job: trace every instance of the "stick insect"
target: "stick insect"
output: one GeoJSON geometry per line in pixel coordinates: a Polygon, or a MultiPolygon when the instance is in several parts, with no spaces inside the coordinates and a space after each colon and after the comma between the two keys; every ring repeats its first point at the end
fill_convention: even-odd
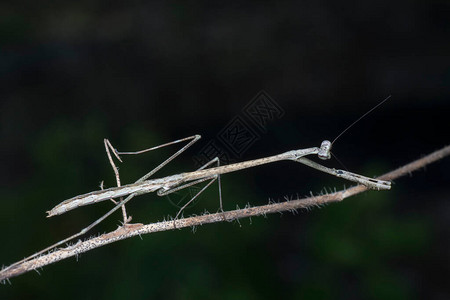
{"type": "Polygon", "coordinates": [[[374,179],[347,171],[326,167],[305,157],[309,155],[317,155],[320,160],[327,160],[331,158],[331,149],[334,142],[353,125],[390,98],[389,96],[358,119],[348,127],[331,142],[327,140],[323,140],[320,147],[314,147],[289,151],[277,155],[221,166],[217,157],[207,163],[195,171],[187,172],[156,179],[148,179],[154,174],[200,139],[200,135],[195,135],[143,150],[134,152],[118,152],[106,138],[104,141],[105,149],[116,176],[117,187],[103,189],[74,197],[62,202],[47,212],[48,217],[62,214],[78,207],[88,205],[107,200],[111,200],[116,204],[113,208],[100,218],[79,232],[51,246],[8,267],[9,268],[31,259],[58,246],[84,234],[97,225],[117,210],[122,207],[123,217],[123,226],[134,226],[130,224],[131,218],[126,215],[125,204],[138,195],[154,192],[160,197],[203,182],[210,181],[180,209],[174,219],[178,218],[181,212],[207,188],[217,180],[219,184],[219,195],[220,209],[223,213],[220,179],[221,175],[274,162],[286,160],[297,162],[331,175],[364,185],[370,189],[381,190],[389,190],[392,182],[374,179]],[[167,146],[187,141],[188,143],[159,165],[134,183],[121,186],[118,170],[113,161],[110,150],[118,160],[122,161],[120,155],[132,155],[139,154],[167,146]],[[207,168],[215,163],[217,167],[207,168]],[[121,201],[114,201],[117,197],[121,201]]]}

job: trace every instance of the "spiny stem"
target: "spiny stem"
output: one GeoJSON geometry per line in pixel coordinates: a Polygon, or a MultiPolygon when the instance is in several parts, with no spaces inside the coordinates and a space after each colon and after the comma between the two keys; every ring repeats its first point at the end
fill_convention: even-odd
{"type": "MultiPolygon", "coordinates": [[[[63,249],[58,249],[45,255],[40,256],[28,261],[16,265],[10,268],[4,268],[0,273],[0,281],[4,282],[8,279],[62,260],[120,240],[126,239],[134,236],[163,231],[173,230],[175,228],[194,227],[198,225],[227,221],[285,211],[293,211],[297,209],[308,208],[342,200],[365,191],[369,188],[359,185],[354,187],[325,195],[316,196],[279,203],[272,203],[267,205],[234,210],[221,213],[209,214],[176,220],[153,223],[147,225],[139,224],[130,224],[120,227],[116,230],[78,243],[63,249]]],[[[426,156],[379,177],[377,179],[386,180],[392,180],[413,172],[445,157],[450,155],[450,146],[445,147],[426,156]]]]}

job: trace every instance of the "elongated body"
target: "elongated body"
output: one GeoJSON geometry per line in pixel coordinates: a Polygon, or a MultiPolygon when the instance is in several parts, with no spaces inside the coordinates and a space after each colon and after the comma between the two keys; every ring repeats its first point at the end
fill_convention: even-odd
{"type": "Polygon", "coordinates": [[[111,209],[101,217],[79,232],[11,265],[2,271],[15,267],[76,238],[86,233],[121,207],[123,215],[123,227],[130,226],[131,217],[127,217],[125,206],[131,199],[137,195],[153,192],[160,196],[166,195],[204,181],[210,181],[179,210],[174,219],[174,228],[176,228],[175,221],[183,210],[212,183],[217,180],[219,185],[220,209],[223,213],[220,179],[219,175],[247,168],[282,160],[292,160],[326,173],[348,180],[362,184],[371,189],[384,190],[390,189],[391,182],[374,179],[346,171],[329,168],[305,158],[306,155],[317,154],[320,159],[326,160],[331,158],[331,148],[333,143],[346,131],[367,114],[390,98],[390,96],[383,101],[346,128],[333,142],[326,140],[322,142],[320,148],[316,147],[286,152],[278,155],[225,166],[219,166],[220,162],[218,156],[208,162],[196,171],[169,176],[163,178],[147,180],[149,178],[201,138],[200,134],[191,136],[153,147],[138,151],[128,152],[118,152],[111,144],[108,139],[104,139],[104,144],[107,155],[116,177],[117,187],[83,194],[64,201],[46,213],[49,217],[67,212],[78,207],[114,198],[121,198],[119,202],[111,209]],[[121,186],[119,172],[113,160],[111,153],[122,163],[120,155],[135,155],[182,142],[188,143],[134,183],[129,185],[121,186]],[[207,169],[212,163],[217,163],[217,167],[207,169]]]}
{"type": "Polygon", "coordinates": [[[390,189],[390,182],[372,179],[356,174],[347,171],[331,169],[318,164],[304,158],[303,157],[307,155],[316,154],[322,159],[330,159],[331,142],[327,141],[323,141],[320,148],[316,147],[290,151],[280,154],[264,158],[201,170],[174,175],[156,179],[152,179],[137,183],[92,192],[74,197],[62,202],[49,211],[47,211],[49,217],[62,214],[78,207],[95,203],[106,200],[125,196],[133,194],[138,195],[153,192],[160,194],[176,186],[186,183],[201,179],[207,179],[219,175],[274,162],[284,160],[291,160],[299,162],[324,172],[356,182],[363,184],[374,189],[390,189]]]}

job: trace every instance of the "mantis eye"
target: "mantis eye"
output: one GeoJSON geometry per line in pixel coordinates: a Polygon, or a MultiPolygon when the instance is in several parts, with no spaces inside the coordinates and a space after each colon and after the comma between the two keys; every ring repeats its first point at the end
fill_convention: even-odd
{"type": "Polygon", "coordinates": [[[330,155],[331,147],[332,145],[330,141],[326,140],[324,140],[321,144],[318,154],[318,156],[320,159],[327,160],[331,158],[331,153],[330,155]]]}

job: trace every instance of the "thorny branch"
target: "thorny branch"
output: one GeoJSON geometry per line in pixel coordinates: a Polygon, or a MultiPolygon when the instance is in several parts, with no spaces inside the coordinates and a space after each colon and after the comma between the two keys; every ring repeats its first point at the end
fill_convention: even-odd
{"type": "MultiPolygon", "coordinates": [[[[365,186],[359,185],[354,187],[325,195],[316,196],[279,203],[273,203],[266,205],[254,207],[248,207],[222,213],[208,214],[181,219],[154,223],[146,225],[140,224],[129,224],[120,227],[114,231],[83,241],[79,241],[74,245],[63,248],[56,249],[46,254],[13,266],[4,268],[0,273],[0,282],[4,282],[10,278],[20,275],[31,270],[35,270],[42,267],[111,243],[138,235],[183,228],[218,222],[227,221],[285,211],[290,211],[317,206],[333,202],[338,202],[367,190],[365,186]]],[[[392,180],[413,172],[445,157],[450,155],[450,145],[377,178],[383,180],[392,180]]]]}

